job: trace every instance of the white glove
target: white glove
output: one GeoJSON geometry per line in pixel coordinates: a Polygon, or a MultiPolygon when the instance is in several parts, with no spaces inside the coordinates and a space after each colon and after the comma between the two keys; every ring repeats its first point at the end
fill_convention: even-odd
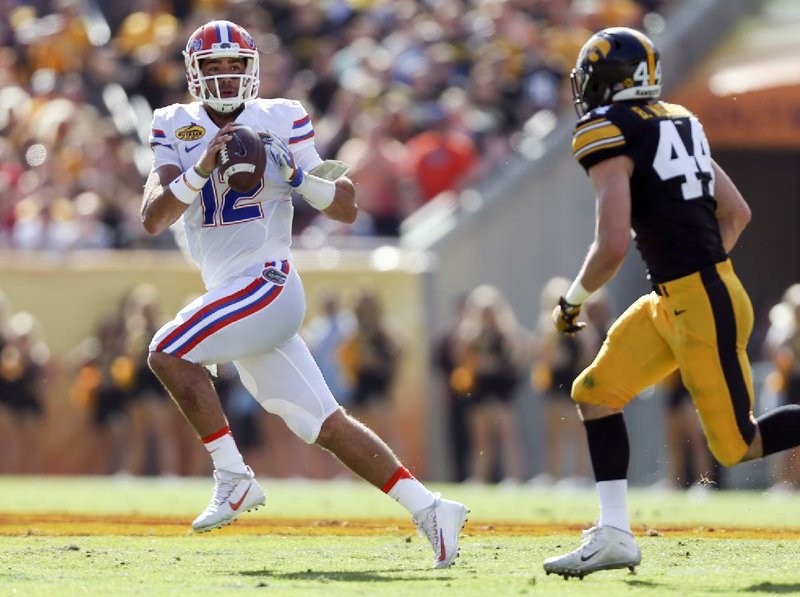
{"type": "Polygon", "coordinates": [[[305,174],[302,168],[296,165],[291,151],[283,140],[276,134],[269,131],[260,135],[264,142],[265,148],[271,160],[278,168],[287,182],[293,187],[298,187],[303,181],[305,174]]]}

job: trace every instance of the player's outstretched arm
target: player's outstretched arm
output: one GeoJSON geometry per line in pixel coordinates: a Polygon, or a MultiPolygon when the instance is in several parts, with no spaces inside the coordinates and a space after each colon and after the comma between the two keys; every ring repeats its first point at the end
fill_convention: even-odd
{"type": "Polygon", "coordinates": [[[717,163],[712,160],[715,177],[714,194],[717,202],[716,215],[719,223],[721,236],[724,249],[728,253],[732,250],[745,227],[750,223],[752,213],[749,207],[742,195],[727,174],[717,163]]]}

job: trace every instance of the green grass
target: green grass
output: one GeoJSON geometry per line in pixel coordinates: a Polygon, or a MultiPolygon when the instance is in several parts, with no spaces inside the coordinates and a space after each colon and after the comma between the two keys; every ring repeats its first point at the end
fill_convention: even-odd
{"type": "MultiPolygon", "coordinates": [[[[723,539],[699,537],[691,531],[692,525],[712,527],[800,528],[800,506],[796,497],[776,498],[753,492],[717,493],[698,501],[684,495],[632,491],[631,506],[636,524],[651,526],[690,525],[685,536],[638,537],[644,558],[636,576],[624,571],[599,572],[580,581],[544,575],[541,568],[542,559],[577,545],[578,536],[560,531],[541,536],[504,536],[475,531],[484,521],[586,524],[598,512],[593,491],[578,494],[459,486],[436,486],[448,496],[465,501],[472,509],[457,565],[448,570],[432,571],[430,547],[416,536],[404,510],[372,488],[359,483],[267,482],[268,508],[244,516],[268,519],[293,518],[357,519],[390,517],[397,519],[402,532],[368,536],[296,536],[213,534],[158,537],[94,536],[0,536],[0,595],[266,595],[483,595],[584,595],[593,597],[625,595],[701,595],[788,594],[800,592],[800,573],[797,566],[799,542],[793,539],[723,539]]],[[[0,513],[65,512],[80,514],[131,514],[186,516],[187,522],[204,506],[212,488],[209,479],[181,481],[5,477],[0,482],[0,513]]]]}

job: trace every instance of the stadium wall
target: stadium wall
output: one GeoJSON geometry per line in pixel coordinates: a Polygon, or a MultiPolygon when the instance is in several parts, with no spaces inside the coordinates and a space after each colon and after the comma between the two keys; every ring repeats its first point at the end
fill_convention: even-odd
{"type": "MultiPolygon", "coordinates": [[[[44,472],[80,473],[80,458],[70,459],[71,465],[59,456],[80,450],[74,441],[79,406],[69,402],[68,393],[71,377],[69,353],[94,331],[102,317],[115,311],[128,290],[139,283],[150,283],[158,289],[163,318],[170,318],[192,298],[204,292],[199,273],[178,252],[103,252],[98,251],[61,254],[5,252],[0,260],[0,287],[14,311],[28,311],[38,319],[57,366],[46,387],[47,401],[43,453],[57,456],[44,463],[44,472]]],[[[392,446],[414,472],[422,478],[427,477],[428,440],[426,426],[429,390],[427,336],[423,311],[426,271],[430,264],[426,255],[416,252],[404,253],[392,248],[370,251],[294,252],[294,262],[303,279],[308,303],[307,320],[319,312],[316,300],[325,291],[337,291],[344,306],[349,306],[361,288],[373,288],[381,301],[386,319],[401,341],[403,353],[393,394],[394,440],[392,446]]]]}

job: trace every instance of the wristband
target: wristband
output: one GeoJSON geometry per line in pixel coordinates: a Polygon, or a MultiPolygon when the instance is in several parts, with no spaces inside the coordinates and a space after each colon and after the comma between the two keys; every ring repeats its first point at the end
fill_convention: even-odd
{"type": "MultiPolygon", "coordinates": [[[[310,174],[305,174],[296,188],[299,194],[311,205],[315,208],[321,211],[325,209],[331,205],[334,199],[336,188],[335,182],[326,180],[310,174]]],[[[299,173],[303,171],[298,169],[299,173]]]]}
{"type": "Polygon", "coordinates": [[[178,200],[188,205],[193,203],[197,195],[208,180],[208,176],[202,176],[197,170],[196,166],[194,166],[181,174],[169,184],[169,189],[178,200]]]}
{"type": "Polygon", "coordinates": [[[303,169],[298,166],[295,170],[295,174],[293,178],[289,181],[290,187],[296,188],[300,186],[304,180],[305,174],[303,169]]]}
{"type": "Polygon", "coordinates": [[[201,166],[199,160],[193,167],[193,168],[196,172],[198,174],[202,177],[207,178],[211,175],[211,172],[205,172],[201,166]]]}
{"type": "Polygon", "coordinates": [[[564,296],[564,300],[571,305],[579,306],[585,302],[593,293],[584,288],[579,279],[576,278],[564,296]]]}

